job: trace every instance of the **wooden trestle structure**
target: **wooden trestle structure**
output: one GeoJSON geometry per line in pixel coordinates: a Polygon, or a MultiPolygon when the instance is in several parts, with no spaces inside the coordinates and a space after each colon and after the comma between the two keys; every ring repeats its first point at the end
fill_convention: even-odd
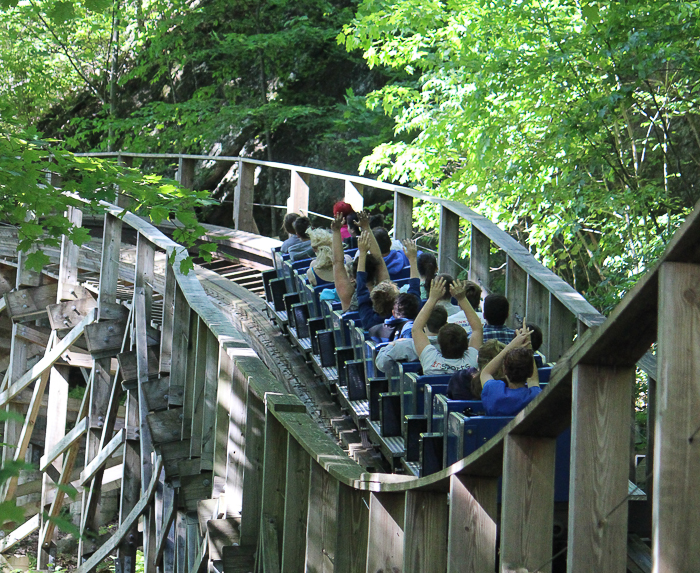
{"type": "MultiPolygon", "coordinates": [[[[365,472],[308,414],[306,406],[251,348],[251,335],[234,327],[221,302],[208,296],[206,276],[180,272],[180,261],[188,254],[160,230],[113,205],[106,205],[101,244],[80,250],[65,239],[60,252],[49,252],[53,265],[42,275],[27,272],[15,255],[16,239],[10,231],[0,235],[5,268],[16,267],[15,284],[5,275],[4,309],[12,328],[9,364],[0,393],[0,405],[24,413],[25,423],[7,420],[5,430],[3,460],[25,460],[38,416],[46,416],[40,503],[27,522],[0,541],[0,552],[39,529],[38,567],[46,568],[54,552],[55,522],[44,517],[60,515],[68,483],[78,486],[82,505],[79,573],[86,573],[114,552],[117,572],[133,572],[137,548],[143,548],[146,571],[425,572],[493,572],[497,561],[497,523],[500,529],[500,571],[551,571],[553,547],[555,441],[560,432],[571,428],[571,475],[569,492],[567,568],[571,573],[626,571],[631,404],[637,363],[649,373],[653,479],[646,492],[653,509],[653,571],[700,571],[700,487],[700,454],[700,211],[692,212],[659,261],[605,321],[578,293],[535,261],[527,250],[490,222],[460,204],[366,179],[237,158],[206,158],[238,162],[239,183],[234,202],[235,233],[208,227],[211,240],[227,239],[240,258],[264,264],[269,240],[251,234],[254,172],[259,166],[291,171],[289,210],[308,210],[308,175],[344,179],[347,199],[360,207],[364,185],[394,192],[396,237],[411,236],[413,199],[437,202],[441,213],[439,262],[442,272],[456,271],[460,218],[471,225],[470,278],[489,288],[489,254],[493,246],[506,252],[506,292],[514,312],[544,327],[547,355],[557,361],[548,388],[496,436],[470,456],[427,478],[365,472]],[[101,495],[116,481],[121,489],[118,528],[100,539],[96,515],[101,495]],[[67,397],[71,368],[81,368],[88,386],[80,404],[67,397]],[[656,356],[646,353],[657,342],[656,356]]],[[[14,477],[3,486],[3,500],[28,493],[14,477]]],[[[179,156],[181,181],[186,182],[198,156],[179,156]]],[[[74,209],[69,215],[78,225],[82,214],[74,209]]]]}

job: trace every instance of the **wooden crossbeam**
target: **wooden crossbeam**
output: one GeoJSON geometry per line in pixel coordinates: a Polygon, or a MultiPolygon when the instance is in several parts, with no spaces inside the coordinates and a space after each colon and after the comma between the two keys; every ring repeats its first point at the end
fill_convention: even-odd
{"type": "Polygon", "coordinates": [[[53,365],[80,337],[83,334],[85,327],[93,322],[95,318],[95,312],[91,312],[57,344],[36,364],[27,372],[0,394],[0,406],[5,406],[16,396],[23,390],[45,373],[47,373],[53,365]]]}
{"type": "Polygon", "coordinates": [[[30,535],[39,528],[40,522],[40,517],[38,514],[33,517],[0,540],[0,553],[4,553],[18,543],[30,535]]]}
{"type": "Polygon", "coordinates": [[[156,565],[158,565],[167,540],[170,528],[174,520],[176,512],[175,508],[176,504],[174,502],[169,508],[163,519],[160,534],[156,544],[156,565]]]}
{"type": "Polygon", "coordinates": [[[117,450],[124,442],[126,437],[126,433],[123,427],[89,464],[85,468],[80,476],[80,485],[83,486],[94,477],[97,472],[102,468],[107,461],[117,450]]]}
{"type": "Polygon", "coordinates": [[[58,442],[56,444],[52,450],[41,457],[40,464],[40,471],[45,472],[50,465],[62,454],[84,435],[88,426],[89,418],[86,417],[76,423],[75,427],[69,432],[58,442]]]}
{"type": "Polygon", "coordinates": [[[162,466],[162,460],[159,456],[156,462],[156,467],[148,487],[139,501],[122,523],[116,533],[94,553],[77,569],[76,573],[86,573],[91,571],[109,555],[119,544],[124,536],[129,532],[136,521],[147,508],[155,493],[156,487],[162,466]]]}

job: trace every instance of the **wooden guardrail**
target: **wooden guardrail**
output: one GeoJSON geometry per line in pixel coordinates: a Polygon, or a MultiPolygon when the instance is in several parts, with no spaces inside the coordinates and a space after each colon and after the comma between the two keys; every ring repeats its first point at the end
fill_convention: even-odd
{"type": "MultiPolygon", "coordinates": [[[[560,358],[547,389],[484,447],[459,463],[426,478],[364,473],[309,417],[298,398],[289,395],[208,298],[194,274],[183,275],[178,268],[185,251],[152,226],[114,206],[107,206],[97,302],[76,290],[78,249],[65,242],[54,305],[49,303],[47,315],[58,319],[44,359],[30,370],[22,368],[22,338],[13,335],[12,364],[1,398],[36,379],[27,422],[16,433],[22,443],[31,432],[34,414],[47,387],[49,392],[43,505],[52,517],[59,514],[66,484],[85,440],[82,532],[96,531],[95,512],[103,479],[101,469],[112,453],[121,451],[122,497],[118,531],[103,543],[86,536],[80,546],[80,573],[91,570],[113,550],[117,551],[117,572],[133,571],[137,546],[144,549],[146,570],[200,571],[210,559],[225,570],[255,562],[264,571],[494,571],[496,561],[496,523],[500,521],[500,570],[551,571],[555,437],[571,425],[571,473],[567,559],[569,571],[625,571],[630,402],[636,363],[657,339],[659,367],[653,483],[653,554],[655,571],[693,571],[700,567],[696,538],[699,506],[694,482],[700,463],[696,450],[700,390],[695,381],[700,365],[700,212],[696,210],[677,233],[657,266],[647,274],[602,325],[590,327],[560,358]],[[59,350],[83,336],[93,358],[89,386],[74,429],[65,433],[66,376],[53,375],[59,350]],[[129,316],[116,304],[121,228],[125,223],[139,233],[129,316]],[[166,264],[160,334],[152,329],[156,251],[174,255],[174,264],[166,264]],[[124,432],[113,431],[122,388],[127,394],[124,432]],[[497,502],[498,476],[503,478],[500,519],[497,502]],[[118,373],[111,370],[114,355],[120,356],[118,373]],[[215,544],[221,535],[238,545],[215,544]],[[201,526],[196,515],[209,511],[201,526]]],[[[43,314],[38,277],[18,274],[19,313],[6,301],[16,327],[43,314]]],[[[547,292],[550,316],[553,297],[569,311],[572,304],[554,280],[546,282],[514,248],[508,256],[547,292]]],[[[50,560],[54,522],[40,519],[40,531],[40,567],[50,560]]],[[[494,241],[495,232],[481,219],[441,201],[441,209],[468,219],[477,230],[494,241]]],[[[473,258],[475,277],[483,259],[473,258]]]]}

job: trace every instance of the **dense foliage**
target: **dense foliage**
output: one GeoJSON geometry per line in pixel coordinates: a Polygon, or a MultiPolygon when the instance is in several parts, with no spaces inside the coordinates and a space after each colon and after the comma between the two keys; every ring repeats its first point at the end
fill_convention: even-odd
{"type": "Polygon", "coordinates": [[[363,0],[356,18],[338,39],[350,49],[361,49],[370,66],[388,66],[404,76],[367,96],[369,106],[383,110],[395,121],[394,138],[377,147],[363,162],[364,168],[383,177],[415,184],[431,192],[464,201],[497,220],[582,291],[606,311],[652,261],[687,212],[699,198],[700,128],[698,85],[700,78],[700,3],[691,2],[531,0],[521,2],[461,0],[363,0]]]}

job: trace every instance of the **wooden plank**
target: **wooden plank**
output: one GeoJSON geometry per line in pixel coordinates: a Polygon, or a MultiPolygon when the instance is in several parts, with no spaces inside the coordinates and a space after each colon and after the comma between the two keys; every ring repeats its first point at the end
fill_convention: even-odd
{"type": "MultiPolygon", "coordinates": [[[[283,525],[284,521],[285,496],[285,482],[286,474],[285,469],[287,462],[287,432],[271,412],[267,409],[265,416],[265,422],[262,497],[262,511],[260,515],[272,520],[277,524],[283,525]]],[[[278,535],[278,542],[277,559],[279,563],[281,553],[282,535],[278,535]]],[[[265,525],[261,522],[261,532],[265,525]]]]}
{"type": "Polygon", "coordinates": [[[358,213],[364,209],[364,185],[356,183],[346,179],[344,183],[344,201],[352,206],[354,210],[358,213]]]}
{"type": "Polygon", "coordinates": [[[450,496],[447,568],[448,573],[478,573],[496,571],[497,505],[498,480],[494,478],[473,478],[468,476],[454,475],[450,478],[450,496]]]}
{"type": "Polygon", "coordinates": [[[447,567],[448,512],[447,497],[445,493],[417,490],[408,490],[406,494],[406,502],[404,532],[404,573],[444,573],[447,567]]]}
{"type": "Polygon", "coordinates": [[[181,477],[180,484],[179,500],[181,507],[185,507],[188,512],[194,512],[196,516],[198,502],[203,499],[207,499],[211,498],[212,490],[212,472],[203,472],[195,475],[181,477]]]}
{"type": "Polygon", "coordinates": [[[238,165],[238,181],[234,191],[233,212],[234,229],[248,232],[259,234],[258,229],[253,217],[255,166],[243,162],[239,160],[238,165]]]}
{"type": "Polygon", "coordinates": [[[556,440],[509,434],[505,438],[504,466],[502,492],[501,535],[500,543],[501,571],[517,571],[519,567],[531,571],[538,570],[544,573],[551,573],[552,541],[554,502],[554,475],[556,440]]]}
{"type": "Polygon", "coordinates": [[[106,463],[109,458],[113,456],[116,452],[123,444],[126,438],[126,432],[124,428],[122,428],[91,462],[85,467],[80,476],[80,485],[83,486],[94,477],[95,473],[106,463]]]}
{"type": "Polygon", "coordinates": [[[66,434],[65,434],[63,438],[56,442],[52,449],[41,457],[39,471],[45,472],[50,465],[78,440],[84,435],[88,427],[89,418],[86,417],[76,423],[75,427],[66,434]]]}
{"type": "Polygon", "coordinates": [[[439,243],[438,258],[438,267],[441,273],[446,273],[456,278],[460,270],[457,263],[459,256],[459,242],[460,222],[459,217],[447,209],[442,207],[440,211],[439,243]]]}
{"type": "MultiPolygon", "coordinates": [[[[124,443],[123,456],[123,471],[119,518],[119,523],[122,524],[140,499],[141,490],[140,485],[141,474],[140,453],[140,447],[138,439],[129,439],[129,431],[134,430],[138,431],[139,416],[138,411],[138,404],[135,390],[129,390],[127,394],[125,420],[125,428],[127,432],[127,438],[124,443]]],[[[137,544],[133,542],[138,538],[138,532],[136,524],[129,533],[125,536],[125,540],[117,547],[117,558],[123,563],[128,559],[135,563],[137,544]]],[[[161,457],[165,466],[165,456],[161,457]]]]}
{"type": "Polygon", "coordinates": [[[367,557],[367,572],[403,570],[404,524],[405,501],[403,493],[386,493],[372,492],[370,496],[369,513],[369,527],[367,557]]]}
{"type": "Polygon", "coordinates": [[[151,436],[154,444],[159,445],[170,442],[178,442],[184,439],[189,439],[189,435],[183,438],[182,431],[182,420],[183,412],[182,408],[175,408],[169,410],[147,413],[147,421],[151,436]]]}
{"type": "MultiPolygon", "coordinates": [[[[294,438],[289,435],[287,446],[287,458],[285,494],[284,520],[282,529],[283,537],[281,568],[283,573],[287,572],[291,573],[304,570],[306,548],[307,514],[309,503],[310,458],[294,438]]],[[[317,507],[313,507],[311,511],[316,511],[317,507]]]]}
{"type": "Polygon", "coordinates": [[[217,412],[217,401],[220,348],[215,335],[206,327],[206,344],[204,358],[205,362],[204,369],[203,414],[201,420],[201,453],[202,459],[208,461],[213,467],[215,443],[215,427],[217,412]]]}
{"type": "Polygon", "coordinates": [[[584,365],[579,365],[574,369],[571,440],[571,482],[569,500],[569,514],[567,567],[569,571],[625,573],[626,567],[627,526],[627,503],[618,504],[627,497],[630,426],[628,415],[632,389],[635,382],[635,368],[614,369],[584,365]]]}
{"type": "Polygon", "coordinates": [[[290,194],[287,203],[287,213],[299,213],[304,215],[308,215],[309,194],[308,179],[308,175],[295,170],[291,170],[290,194]]]}
{"type": "Polygon", "coordinates": [[[45,347],[49,344],[50,330],[34,326],[30,326],[20,323],[15,330],[15,336],[19,337],[26,341],[36,344],[36,345],[45,347]]]}
{"type": "Polygon", "coordinates": [[[262,570],[266,573],[280,573],[279,553],[278,548],[280,544],[280,539],[277,530],[277,523],[274,518],[267,516],[263,516],[262,531],[262,570]]]}
{"type": "Polygon", "coordinates": [[[652,554],[654,572],[693,571],[700,569],[700,546],[697,542],[700,526],[697,517],[700,510],[700,492],[697,487],[697,477],[700,473],[700,457],[697,453],[697,445],[700,441],[697,413],[700,409],[700,386],[698,382],[700,358],[700,264],[664,263],[659,270],[658,345],[658,373],[656,403],[656,420],[654,441],[655,453],[653,483],[652,554]]]}
{"type": "MultiPolygon", "coordinates": [[[[245,461],[242,490],[245,494],[241,501],[241,522],[240,529],[242,546],[257,546],[260,530],[260,522],[262,503],[263,466],[265,446],[265,414],[263,402],[251,392],[247,392],[245,436],[245,461]]],[[[228,517],[230,509],[226,509],[228,517]]]]}
{"type": "Polygon", "coordinates": [[[522,319],[526,317],[527,313],[527,274],[511,257],[507,256],[506,263],[506,278],[505,295],[510,304],[510,313],[506,324],[511,328],[520,328],[522,325],[522,319]]]}
{"type": "Polygon", "coordinates": [[[116,533],[111,536],[97,551],[76,570],[76,573],[87,573],[91,571],[109,555],[119,544],[151,502],[158,479],[157,478],[162,467],[162,460],[158,458],[151,482],[139,501],[126,518],[120,525],[116,533]]]}
{"type": "Polygon", "coordinates": [[[51,304],[46,307],[50,324],[52,329],[60,331],[73,328],[93,309],[97,307],[97,301],[93,298],[89,296],[87,297],[56,304],[51,304]]]}
{"type": "Polygon", "coordinates": [[[126,321],[120,321],[111,320],[87,325],[85,329],[85,337],[88,351],[93,354],[101,355],[108,353],[115,355],[122,349],[123,341],[126,333],[127,325],[126,321]]]}
{"type": "MultiPolygon", "coordinates": [[[[138,377],[137,362],[137,357],[135,349],[118,354],[117,357],[123,382],[126,383],[137,381],[138,377]]],[[[148,352],[148,376],[151,377],[157,376],[159,372],[159,357],[153,349],[149,347],[148,352]]]]}
{"type": "MultiPolygon", "coordinates": [[[[58,283],[59,287],[56,300],[60,301],[67,298],[74,286],[78,284],[78,261],[80,248],[65,235],[62,238],[58,283]]],[[[78,228],[82,226],[82,211],[76,207],[68,206],[66,213],[66,218],[74,227],[78,228]]]]}
{"type": "Polygon", "coordinates": [[[119,271],[119,265],[122,229],[122,219],[109,212],[105,214],[103,233],[103,238],[98,299],[101,307],[103,303],[116,303],[116,295],[119,271]]]}
{"type": "Polygon", "coordinates": [[[8,534],[0,540],[0,553],[4,553],[35,532],[40,527],[40,515],[37,514],[8,534]]]}
{"type": "Polygon", "coordinates": [[[347,571],[351,573],[362,573],[366,572],[367,550],[367,542],[369,531],[369,493],[355,489],[340,482],[339,487],[339,497],[337,515],[337,536],[338,542],[336,547],[335,556],[334,571],[347,571]],[[346,541],[352,539],[352,544],[346,541]]]}
{"type": "Polygon", "coordinates": [[[152,318],[153,294],[153,285],[155,282],[155,272],[154,268],[155,260],[155,245],[142,234],[139,233],[137,240],[137,253],[134,283],[135,288],[143,288],[145,295],[146,324],[150,326],[152,318]]]}
{"type": "Polygon", "coordinates": [[[557,298],[550,296],[549,325],[549,335],[546,337],[549,342],[549,347],[546,356],[549,362],[557,362],[566,351],[570,348],[573,343],[574,327],[575,322],[573,316],[570,312],[557,298]]]}
{"type": "Polygon", "coordinates": [[[206,537],[208,541],[208,555],[211,561],[223,559],[223,547],[238,544],[239,538],[236,520],[232,519],[209,519],[206,524],[206,537]]]}
{"type": "Polygon", "coordinates": [[[160,362],[159,367],[159,371],[164,372],[170,372],[173,338],[175,296],[176,284],[176,280],[172,266],[167,264],[165,268],[165,291],[163,299],[163,311],[161,327],[160,362]]]}
{"type": "Polygon", "coordinates": [[[195,159],[180,156],[178,163],[178,169],[176,177],[177,181],[184,187],[188,189],[192,189],[194,185],[194,176],[196,163],[195,159]]]}
{"type": "MultiPolygon", "coordinates": [[[[531,276],[528,276],[527,297],[527,322],[535,324],[540,327],[543,333],[549,333],[549,316],[550,294],[546,287],[540,283],[531,276]]],[[[549,357],[549,341],[546,335],[540,350],[545,356],[549,357]]]]}
{"type": "Polygon", "coordinates": [[[412,197],[396,193],[394,196],[394,238],[398,240],[405,239],[409,239],[413,237],[413,199],[412,197]]]}
{"type": "Polygon", "coordinates": [[[338,543],[338,518],[339,482],[314,461],[310,459],[310,472],[307,497],[308,503],[306,533],[306,553],[305,558],[307,571],[316,571],[320,573],[333,571],[338,543]]]}
{"type": "Polygon", "coordinates": [[[194,314],[195,319],[193,329],[195,337],[191,348],[192,367],[191,386],[192,394],[188,397],[188,386],[185,387],[184,408],[186,416],[189,414],[192,441],[190,455],[194,457],[201,457],[202,435],[203,422],[205,417],[205,412],[203,398],[205,383],[207,356],[207,329],[205,323],[194,314]]]}
{"type": "Polygon", "coordinates": [[[490,239],[472,224],[471,231],[470,253],[469,274],[469,280],[476,282],[488,293],[490,284],[490,239]]]}
{"type": "MultiPolygon", "coordinates": [[[[14,321],[24,321],[42,317],[46,315],[47,310],[47,306],[55,303],[58,291],[58,285],[55,283],[46,285],[20,289],[13,292],[6,293],[4,296],[6,303],[6,310],[9,317],[14,321]]],[[[81,292],[85,292],[85,288],[77,287],[81,292]]]]}

